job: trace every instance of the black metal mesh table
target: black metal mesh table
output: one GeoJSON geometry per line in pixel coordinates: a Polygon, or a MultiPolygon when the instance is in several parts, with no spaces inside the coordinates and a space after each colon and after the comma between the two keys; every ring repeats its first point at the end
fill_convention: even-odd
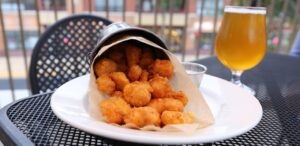
{"type": "MultiPolygon", "coordinates": [[[[213,143],[209,145],[300,145],[300,58],[295,58],[281,55],[267,54],[262,63],[253,69],[244,73],[241,80],[256,91],[256,96],[260,102],[263,108],[263,116],[261,121],[255,128],[240,136],[230,139],[213,143]]],[[[109,139],[93,135],[87,133],[72,127],[58,119],[51,110],[50,105],[50,99],[52,92],[38,95],[15,102],[1,109],[0,122],[0,137],[1,141],[8,145],[14,144],[17,145],[102,145],[139,145],[141,144],[130,143],[109,139]]],[[[220,77],[226,79],[230,79],[230,72],[214,57],[197,61],[196,62],[206,65],[208,68],[208,74],[220,77]]]]}

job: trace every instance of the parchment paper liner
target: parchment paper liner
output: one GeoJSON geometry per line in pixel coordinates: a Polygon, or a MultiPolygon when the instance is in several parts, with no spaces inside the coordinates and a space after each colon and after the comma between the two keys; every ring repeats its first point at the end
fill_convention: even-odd
{"type": "MultiPolygon", "coordinates": [[[[185,107],[184,111],[189,111],[193,112],[196,117],[195,123],[191,124],[185,124],[167,125],[162,128],[155,126],[149,125],[139,129],[141,130],[154,131],[177,132],[181,132],[192,133],[198,129],[203,128],[209,125],[214,123],[214,117],[202,95],[190,78],[175,56],[167,50],[162,48],[156,44],[142,37],[132,36],[124,36],[124,37],[108,45],[102,47],[97,54],[93,60],[90,67],[91,74],[90,72],[89,91],[89,101],[88,99],[89,112],[93,118],[100,121],[104,121],[104,117],[102,115],[98,105],[104,99],[109,97],[109,96],[97,90],[96,79],[93,68],[93,65],[95,61],[100,55],[113,46],[126,41],[133,40],[138,41],[147,45],[151,46],[156,49],[160,49],[162,51],[167,55],[174,66],[174,73],[172,78],[170,82],[174,90],[178,91],[179,90],[183,91],[188,97],[189,100],[187,105],[185,107]]],[[[128,125],[122,125],[123,127],[132,128],[136,128],[132,125],[126,124],[128,125]]]]}

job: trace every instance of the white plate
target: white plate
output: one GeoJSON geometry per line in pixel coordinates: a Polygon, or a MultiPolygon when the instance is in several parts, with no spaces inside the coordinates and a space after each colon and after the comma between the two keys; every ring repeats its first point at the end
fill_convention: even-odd
{"type": "Polygon", "coordinates": [[[213,113],[215,120],[214,124],[206,128],[197,130],[194,134],[188,134],[179,132],[175,133],[165,132],[142,131],[114,126],[101,121],[97,121],[90,116],[88,112],[88,103],[87,92],[88,90],[89,74],[72,80],[59,87],[51,97],[51,107],[54,113],[63,121],[77,128],[90,133],[101,136],[114,139],[125,141],[141,143],[158,144],[180,144],[203,143],[218,141],[234,137],[242,134],[248,131],[257,125],[262,116],[262,108],[258,100],[247,92],[229,82],[219,78],[208,75],[204,76],[200,89],[203,93],[204,97],[213,113]]]}

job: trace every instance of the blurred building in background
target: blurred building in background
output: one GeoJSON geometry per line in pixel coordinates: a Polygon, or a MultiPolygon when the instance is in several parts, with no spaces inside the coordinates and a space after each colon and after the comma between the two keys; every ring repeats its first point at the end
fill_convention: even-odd
{"type": "MultiPolygon", "coordinates": [[[[215,0],[205,0],[203,10],[202,35],[199,31],[200,24],[199,17],[201,14],[201,7],[202,2],[199,0],[191,0],[186,2],[185,0],[176,0],[172,1],[172,7],[170,2],[166,0],[126,0],[125,6],[123,0],[95,0],[91,1],[87,0],[20,0],[20,4],[19,7],[21,11],[24,34],[24,39],[25,47],[29,55],[32,48],[33,48],[39,37],[39,28],[42,33],[46,28],[54,23],[58,20],[69,15],[83,13],[89,13],[106,17],[114,22],[123,21],[123,7],[125,14],[125,21],[130,24],[146,28],[155,32],[167,41],[170,41],[172,51],[178,51],[181,49],[184,36],[185,28],[186,26],[186,50],[192,50],[196,47],[199,47],[203,49],[211,49],[213,42],[214,25],[215,9],[215,0]],[[186,4],[188,4],[187,23],[185,27],[185,12],[186,4]],[[197,39],[201,34],[204,41],[200,45],[197,39]],[[37,18],[37,9],[39,12],[39,18],[37,18]],[[109,16],[107,13],[106,9],[109,11],[109,16]],[[170,24],[173,26],[169,29],[170,24]],[[171,10],[173,14],[171,18],[171,10]]],[[[8,48],[14,54],[18,54],[19,50],[21,50],[22,44],[18,11],[18,0],[2,0],[1,6],[4,18],[8,48]]],[[[231,0],[220,0],[218,4],[216,28],[220,25],[222,14],[224,4],[229,4],[231,0]]],[[[3,39],[0,39],[0,55],[3,55],[3,39]]]]}
{"type": "MultiPolygon", "coordinates": [[[[298,0],[290,0],[286,1],[280,0],[1,0],[1,7],[4,19],[5,32],[8,48],[12,54],[18,54],[23,42],[20,29],[20,21],[22,21],[23,31],[24,45],[29,54],[38,39],[40,34],[48,27],[60,19],[72,14],[89,13],[106,17],[114,22],[125,21],[130,24],[146,28],[152,30],[165,39],[172,51],[179,51],[183,48],[192,53],[199,49],[205,52],[205,50],[212,50],[215,33],[218,29],[221,23],[224,5],[244,5],[248,6],[252,5],[268,7],[268,30],[269,41],[268,39],[269,50],[274,50],[282,53],[286,53],[291,45],[295,36],[295,32],[299,27],[298,20],[299,15],[298,12],[300,8],[298,0]],[[18,9],[19,7],[22,20],[19,17],[18,9]],[[185,13],[187,9],[188,13],[185,13]]],[[[0,54],[2,57],[4,48],[3,43],[2,32],[0,32],[0,54]]]]}

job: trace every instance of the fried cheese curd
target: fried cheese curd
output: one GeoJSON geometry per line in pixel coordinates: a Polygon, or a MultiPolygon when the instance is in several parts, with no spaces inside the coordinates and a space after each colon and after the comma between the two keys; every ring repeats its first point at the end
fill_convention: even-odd
{"type": "Polygon", "coordinates": [[[156,99],[152,99],[148,105],[148,106],[153,108],[157,110],[160,114],[165,111],[174,111],[183,112],[184,108],[184,107],[183,103],[179,100],[172,98],[154,98],[156,99]]]}
{"type": "Polygon", "coordinates": [[[100,109],[105,119],[108,123],[123,124],[124,122],[124,116],[128,114],[129,113],[131,108],[130,106],[123,98],[119,97],[114,97],[115,96],[105,99],[101,102],[100,103],[100,109]]]}
{"type": "Polygon", "coordinates": [[[154,98],[162,98],[166,97],[167,93],[172,91],[172,88],[167,78],[156,75],[149,81],[151,88],[152,86],[153,90],[152,94],[154,98]]]}
{"type": "Polygon", "coordinates": [[[138,47],[130,44],[127,44],[125,47],[125,52],[128,66],[130,67],[134,65],[137,65],[140,60],[141,56],[141,52],[142,52],[141,48],[138,47]]]}
{"type": "Polygon", "coordinates": [[[110,59],[111,59],[117,63],[123,62],[125,55],[124,57],[124,53],[121,49],[113,48],[110,54],[108,55],[110,59]]]}
{"type": "Polygon", "coordinates": [[[112,97],[123,97],[123,93],[120,91],[115,91],[114,93],[113,91],[112,97]]]}
{"type": "Polygon", "coordinates": [[[146,68],[151,64],[152,64],[154,60],[152,50],[148,48],[144,49],[142,54],[141,59],[139,63],[142,68],[146,68]]]}
{"type": "Polygon", "coordinates": [[[153,91],[150,85],[146,82],[141,82],[138,81],[131,83],[125,86],[124,90],[123,91],[123,95],[125,100],[131,105],[137,107],[145,106],[146,105],[150,102],[151,98],[151,92],[153,91]]]}
{"type": "Polygon", "coordinates": [[[171,79],[171,76],[172,78],[174,68],[173,65],[170,60],[164,60],[156,59],[149,67],[150,72],[155,75],[156,74],[161,75],[159,76],[165,77],[169,79],[171,79]]]}
{"type": "Polygon", "coordinates": [[[127,74],[130,81],[135,81],[139,80],[139,79],[141,75],[143,70],[142,69],[139,65],[134,65],[130,67],[128,71],[128,74],[127,74]]]}
{"type": "Polygon", "coordinates": [[[94,64],[94,70],[97,77],[101,77],[100,76],[105,74],[109,74],[113,72],[117,71],[117,65],[112,59],[104,58],[102,59],[101,59],[94,64]]]}
{"type": "Polygon", "coordinates": [[[126,63],[127,62],[119,62],[117,65],[117,70],[118,72],[122,72],[126,73],[128,71],[128,67],[126,63]]]}
{"type": "Polygon", "coordinates": [[[161,119],[162,125],[175,124],[190,124],[194,122],[195,120],[193,113],[190,112],[184,113],[176,111],[164,111],[161,115],[161,119]]]}
{"type": "Polygon", "coordinates": [[[99,90],[109,95],[110,95],[115,91],[116,87],[116,86],[115,82],[111,79],[109,75],[105,74],[97,78],[96,82],[98,90],[99,90]]]}
{"type": "Polygon", "coordinates": [[[130,83],[130,82],[127,77],[125,73],[123,72],[114,72],[110,74],[110,75],[112,79],[116,84],[117,91],[118,90],[123,91],[123,89],[126,85],[130,83]]]}
{"type": "Polygon", "coordinates": [[[194,122],[192,114],[187,113],[183,113],[184,108],[188,101],[188,97],[181,91],[174,91],[169,82],[173,75],[174,68],[171,62],[172,61],[155,58],[153,51],[149,48],[141,48],[131,44],[126,43],[114,47],[104,55],[106,57],[96,60],[94,67],[94,71],[97,78],[96,82],[98,90],[110,96],[99,103],[99,108],[105,120],[109,123],[120,124],[118,125],[126,124],[133,125],[133,128],[141,128],[148,125],[152,125],[160,127],[169,124],[177,124],[190,123],[194,122]]]}
{"type": "Polygon", "coordinates": [[[177,99],[181,101],[183,104],[184,105],[186,105],[188,101],[188,97],[183,93],[185,92],[179,91],[170,91],[172,92],[168,92],[166,95],[166,97],[171,98],[177,99]]]}
{"type": "Polygon", "coordinates": [[[139,80],[143,82],[147,82],[149,77],[149,72],[148,72],[145,70],[142,71],[142,72],[139,80]]]}
{"type": "Polygon", "coordinates": [[[111,52],[108,55],[110,59],[116,62],[117,66],[117,71],[122,72],[127,72],[128,68],[127,63],[126,65],[125,57],[124,50],[116,48],[113,48],[111,52]]]}
{"type": "Polygon", "coordinates": [[[130,111],[124,118],[125,123],[128,124],[134,125],[135,128],[141,128],[147,125],[151,125],[160,126],[161,122],[160,117],[160,115],[154,108],[145,106],[146,107],[142,107],[132,108],[130,111]]]}

